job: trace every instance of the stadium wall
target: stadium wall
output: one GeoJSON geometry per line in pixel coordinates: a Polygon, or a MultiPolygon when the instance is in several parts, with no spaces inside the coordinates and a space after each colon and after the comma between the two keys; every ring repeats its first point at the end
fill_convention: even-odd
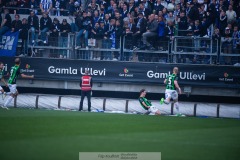
{"type": "MultiPolygon", "coordinates": [[[[17,83],[19,87],[23,90],[33,93],[39,92],[44,93],[53,90],[57,95],[59,90],[62,92],[69,93],[68,90],[77,91],[74,93],[79,94],[79,81],[81,76],[86,68],[90,69],[94,81],[93,90],[96,94],[94,96],[102,96],[97,93],[112,92],[134,94],[134,98],[138,96],[139,90],[143,88],[147,89],[149,93],[159,94],[163,95],[165,88],[163,81],[175,65],[173,64],[145,63],[103,61],[64,60],[60,59],[28,58],[21,58],[22,62],[21,67],[22,72],[29,75],[35,75],[34,80],[27,80],[19,79],[17,83]]],[[[214,96],[231,97],[235,103],[239,103],[240,91],[240,68],[231,66],[192,65],[183,65],[177,64],[180,70],[179,83],[186,96],[199,96],[197,95],[206,96],[214,96]]],[[[1,57],[1,61],[5,64],[5,71],[7,74],[14,63],[14,57],[1,57]]]]}

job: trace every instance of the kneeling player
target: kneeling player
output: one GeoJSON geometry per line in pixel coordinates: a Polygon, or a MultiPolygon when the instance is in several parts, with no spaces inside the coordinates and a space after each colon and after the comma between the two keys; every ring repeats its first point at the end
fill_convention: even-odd
{"type": "Polygon", "coordinates": [[[160,112],[156,107],[152,106],[151,102],[150,102],[145,98],[146,94],[146,90],[144,89],[143,88],[140,92],[140,94],[139,101],[141,105],[144,109],[148,111],[147,113],[151,113],[156,115],[160,115],[160,112]]]}

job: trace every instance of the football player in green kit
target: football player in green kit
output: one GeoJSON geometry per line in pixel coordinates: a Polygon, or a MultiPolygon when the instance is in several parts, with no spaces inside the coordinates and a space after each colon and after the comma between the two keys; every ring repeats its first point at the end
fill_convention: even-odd
{"type": "Polygon", "coordinates": [[[22,73],[21,74],[20,68],[20,64],[21,62],[19,58],[16,58],[15,61],[15,65],[11,67],[9,80],[8,81],[8,86],[10,91],[10,95],[7,99],[3,106],[2,107],[2,108],[8,109],[7,107],[15,96],[16,97],[18,95],[17,86],[16,82],[17,78],[19,75],[23,78],[34,78],[34,75],[28,76],[30,75],[26,75],[22,73]]]}
{"type": "MultiPolygon", "coordinates": [[[[1,81],[5,84],[6,87],[8,87],[8,85],[5,80],[4,77],[4,66],[3,62],[0,62],[0,77],[1,81]]],[[[0,86],[0,94],[2,94],[2,99],[4,99],[6,95],[6,94],[3,88],[0,86]]]]}
{"type": "Polygon", "coordinates": [[[173,73],[169,75],[168,76],[164,81],[164,84],[166,84],[165,96],[165,100],[163,97],[160,102],[161,104],[166,103],[164,104],[169,104],[171,99],[173,99],[174,103],[174,107],[175,107],[177,111],[177,115],[179,116],[181,115],[179,111],[178,97],[178,93],[181,94],[182,93],[178,83],[178,79],[177,75],[179,70],[178,71],[178,67],[174,67],[173,69],[173,73]],[[178,92],[176,91],[178,90],[178,92]]]}

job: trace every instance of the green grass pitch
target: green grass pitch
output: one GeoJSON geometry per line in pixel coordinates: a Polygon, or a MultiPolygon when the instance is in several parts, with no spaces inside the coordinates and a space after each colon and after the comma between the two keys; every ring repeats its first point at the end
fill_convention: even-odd
{"type": "Polygon", "coordinates": [[[161,152],[162,160],[238,160],[240,159],[240,119],[221,119],[207,118],[185,117],[157,116],[135,115],[96,113],[45,110],[35,109],[12,109],[8,110],[0,109],[0,160],[78,160],[79,152],[161,152]]]}

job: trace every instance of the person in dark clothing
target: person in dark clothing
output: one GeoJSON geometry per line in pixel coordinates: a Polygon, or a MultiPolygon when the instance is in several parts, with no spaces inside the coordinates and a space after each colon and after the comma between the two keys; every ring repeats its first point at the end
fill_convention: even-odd
{"type": "MultiPolygon", "coordinates": [[[[67,47],[68,41],[68,33],[71,32],[71,27],[69,23],[68,23],[66,19],[63,19],[62,24],[60,26],[60,33],[61,31],[60,37],[61,35],[60,40],[60,47],[67,47]]],[[[60,58],[66,58],[67,54],[67,50],[63,49],[65,50],[62,50],[62,55],[61,53],[60,58]]]]}
{"type": "MultiPolygon", "coordinates": [[[[178,36],[187,36],[187,32],[186,31],[188,28],[188,21],[186,15],[185,17],[185,12],[183,11],[181,11],[180,16],[177,20],[178,24],[178,36]]],[[[178,41],[179,46],[187,46],[188,45],[186,41],[179,40],[181,41],[178,41]]],[[[179,47],[178,50],[179,52],[180,50],[180,52],[184,50],[184,47],[179,47]]]]}
{"type": "Polygon", "coordinates": [[[88,111],[91,112],[91,101],[92,85],[93,85],[92,78],[89,74],[89,70],[87,69],[85,69],[85,74],[81,77],[80,81],[81,93],[81,99],[79,109],[79,111],[82,111],[83,109],[83,103],[85,96],[87,96],[88,102],[88,111]]]}
{"type": "Polygon", "coordinates": [[[149,43],[148,40],[149,39],[154,37],[158,35],[158,23],[156,19],[155,21],[155,15],[153,14],[152,13],[149,17],[149,21],[147,26],[147,30],[144,34],[143,32],[142,38],[143,36],[143,47],[142,45],[141,49],[146,49],[146,47],[147,47],[152,50],[156,50],[155,49],[152,44],[149,43]]]}
{"type": "Polygon", "coordinates": [[[26,18],[24,18],[23,17],[22,22],[21,28],[19,34],[19,39],[20,39],[22,40],[21,45],[20,52],[22,56],[26,56],[27,54],[27,49],[29,48],[27,48],[28,32],[29,26],[26,18]]]}
{"type": "Polygon", "coordinates": [[[88,35],[91,30],[91,21],[89,17],[88,17],[86,12],[83,12],[83,16],[82,19],[78,19],[78,25],[77,23],[79,30],[79,31],[76,37],[76,47],[77,45],[76,49],[79,49],[77,48],[81,47],[82,43],[81,45],[81,36],[84,35],[85,45],[86,49],[88,49],[88,35]]]}
{"type": "Polygon", "coordinates": [[[219,27],[220,33],[222,36],[225,32],[225,28],[227,27],[227,17],[226,12],[222,10],[219,17],[219,27]]]}
{"type": "MultiPolygon", "coordinates": [[[[102,40],[104,36],[104,28],[101,27],[98,21],[96,24],[95,22],[95,26],[96,27],[92,28],[90,38],[91,38],[95,39],[96,43],[95,48],[102,48],[102,40]]],[[[96,51],[95,53],[94,51],[93,60],[101,60],[101,53],[100,51],[96,51]]],[[[103,23],[103,21],[100,21],[100,23],[103,23]]]]}
{"type": "Polygon", "coordinates": [[[35,44],[35,40],[37,39],[38,34],[35,33],[39,33],[39,20],[38,16],[35,15],[34,11],[32,11],[31,10],[30,15],[28,18],[28,25],[29,31],[31,34],[31,41],[33,45],[35,44]]]}
{"type": "Polygon", "coordinates": [[[119,48],[120,46],[120,39],[122,38],[123,32],[123,28],[121,24],[120,20],[116,20],[115,34],[116,38],[116,48],[119,48]]]}
{"type": "Polygon", "coordinates": [[[138,46],[139,39],[140,40],[143,33],[146,32],[147,22],[147,21],[144,17],[142,12],[141,12],[139,13],[138,14],[138,18],[136,22],[136,33],[133,34],[133,48],[137,48],[140,47],[140,43],[138,46]]]}
{"type": "Polygon", "coordinates": [[[16,32],[20,30],[21,29],[22,21],[21,22],[20,17],[17,13],[15,16],[15,20],[12,21],[11,30],[11,32],[16,32]]]}
{"type": "Polygon", "coordinates": [[[45,46],[47,43],[47,33],[51,28],[52,23],[52,19],[49,17],[47,13],[43,13],[43,14],[40,20],[40,25],[41,35],[41,39],[43,42],[45,46]]]}
{"type": "Polygon", "coordinates": [[[4,34],[11,29],[11,24],[12,20],[10,14],[9,15],[9,10],[8,9],[4,9],[4,18],[1,24],[0,29],[0,42],[2,39],[3,34],[4,34]]]}
{"type": "Polygon", "coordinates": [[[195,6],[192,2],[188,2],[189,6],[189,10],[188,15],[187,15],[190,20],[192,21],[199,20],[199,11],[197,7],[198,6],[195,6]]]}
{"type": "MultiPolygon", "coordinates": [[[[54,17],[53,22],[50,29],[51,33],[50,34],[49,41],[50,45],[54,46],[58,46],[58,42],[60,29],[60,24],[58,19],[56,17],[55,19],[54,17]]],[[[50,57],[58,57],[57,52],[57,50],[55,49],[51,49],[50,52],[51,56],[50,54],[50,57]]]]}

